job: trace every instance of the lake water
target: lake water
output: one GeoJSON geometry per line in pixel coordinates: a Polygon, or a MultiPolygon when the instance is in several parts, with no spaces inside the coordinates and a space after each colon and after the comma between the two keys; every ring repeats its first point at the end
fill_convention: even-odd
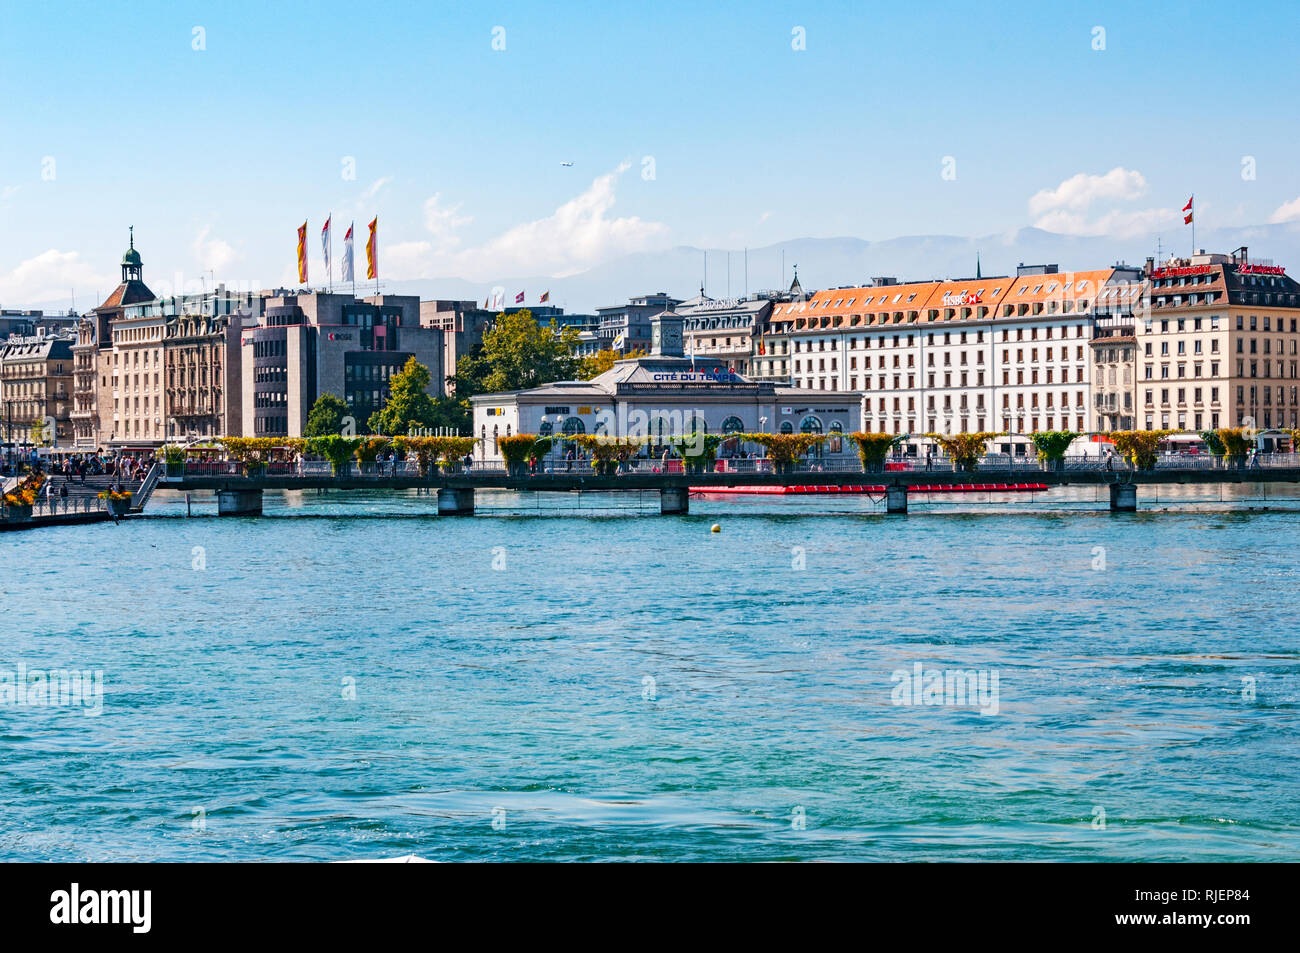
{"type": "Polygon", "coordinates": [[[1260,493],[1226,511],[1207,490],[1201,508],[1112,516],[1091,489],[1078,488],[1034,504],[934,506],[893,518],[865,498],[693,498],[690,517],[658,517],[656,497],[532,497],[480,492],[477,518],[435,518],[433,496],[268,494],[263,520],[201,518],[214,504],[159,493],[139,521],[0,535],[7,623],[0,635],[0,668],[102,670],[102,713],[46,704],[0,704],[0,858],[14,860],[332,860],[415,854],[436,860],[767,859],[1293,860],[1300,856],[1300,626],[1296,621],[1298,512],[1260,493]],[[973,673],[978,699],[941,689],[901,693],[920,670],[973,673]]]}

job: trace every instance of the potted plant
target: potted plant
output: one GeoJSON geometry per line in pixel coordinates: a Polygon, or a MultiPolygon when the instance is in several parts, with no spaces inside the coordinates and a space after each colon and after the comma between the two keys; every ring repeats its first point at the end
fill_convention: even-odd
{"type": "Polygon", "coordinates": [[[1247,455],[1255,445],[1252,433],[1243,428],[1223,428],[1216,431],[1224,450],[1224,465],[1240,469],[1245,467],[1247,455]]]}
{"type": "Polygon", "coordinates": [[[1221,466],[1225,451],[1225,447],[1223,442],[1219,435],[1219,431],[1214,429],[1200,431],[1199,435],[1203,442],[1204,442],[1209,453],[1215,457],[1221,466]]]}
{"type": "Polygon", "coordinates": [[[1043,470],[1051,470],[1060,471],[1064,470],[1064,455],[1072,444],[1081,434],[1072,430],[1034,432],[1030,437],[1037,450],[1038,459],[1043,470]]]}
{"type": "Polygon", "coordinates": [[[498,438],[497,443],[500,452],[505,461],[508,474],[512,477],[524,477],[528,475],[528,459],[534,452],[535,444],[539,441],[535,434],[519,433],[498,438]]]}
{"type": "Polygon", "coordinates": [[[98,494],[98,498],[105,501],[106,508],[113,517],[119,518],[127,514],[132,504],[132,494],[128,492],[105,491],[98,494]]]}
{"type": "Polygon", "coordinates": [[[955,472],[977,473],[979,460],[986,454],[988,441],[1001,435],[995,432],[976,432],[978,433],[943,434],[931,433],[925,435],[938,443],[944,451],[953,461],[955,472]]]}
{"type": "Polygon", "coordinates": [[[168,444],[163,447],[163,454],[166,477],[183,477],[185,472],[186,452],[183,446],[175,444],[168,444]]]}
{"type": "Polygon", "coordinates": [[[778,474],[787,474],[795,472],[798,461],[806,454],[829,439],[830,435],[812,434],[749,433],[745,434],[732,434],[728,437],[738,437],[744,442],[757,443],[765,448],[767,458],[772,461],[774,471],[778,474]]]}
{"type": "Polygon", "coordinates": [[[882,472],[890,451],[905,439],[905,435],[894,435],[882,433],[859,432],[850,433],[849,438],[858,446],[858,453],[864,474],[882,472]]]}
{"type": "Polygon", "coordinates": [[[1157,462],[1157,453],[1160,440],[1174,432],[1170,430],[1142,431],[1133,430],[1129,431],[1116,431],[1108,433],[1117,451],[1138,470],[1154,470],[1157,462]]]}
{"type": "Polygon", "coordinates": [[[10,522],[20,522],[30,520],[33,509],[45,480],[44,474],[37,472],[27,478],[10,492],[5,494],[3,498],[5,506],[5,521],[10,522]]]}

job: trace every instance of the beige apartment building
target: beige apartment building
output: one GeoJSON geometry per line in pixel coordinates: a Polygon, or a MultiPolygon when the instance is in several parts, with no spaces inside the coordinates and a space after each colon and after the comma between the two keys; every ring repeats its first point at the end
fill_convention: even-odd
{"type": "Polygon", "coordinates": [[[1138,428],[1198,431],[1218,427],[1294,428],[1300,425],[1300,284],[1285,274],[1285,267],[1249,260],[1244,246],[1228,255],[1202,253],[1148,268],[1143,308],[1134,321],[1138,378],[1135,397],[1138,428]]]}
{"type": "Polygon", "coordinates": [[[68,445],[72,440],[71,395],[73,377],[72,338],[64,335],[49,336],[41,334],[0,343],[0,428],[5,444],[55,446],[68,445]]]}

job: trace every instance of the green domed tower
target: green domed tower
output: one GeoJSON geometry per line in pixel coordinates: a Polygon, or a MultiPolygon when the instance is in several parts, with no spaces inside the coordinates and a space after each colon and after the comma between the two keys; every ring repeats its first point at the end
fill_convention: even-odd
{"type": "Polygon", "coordinates": [[[130,242],[128,250],[124,254],[121,264],[122,268],[122,282],[137,281],[142,281],[142,259],[138,251],[134,249],[133,234],[133,226],[130,226],[130,242]]]}

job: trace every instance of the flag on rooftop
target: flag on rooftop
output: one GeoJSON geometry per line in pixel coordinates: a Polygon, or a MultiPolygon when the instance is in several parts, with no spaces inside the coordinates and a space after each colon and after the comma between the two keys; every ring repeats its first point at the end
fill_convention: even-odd
{"type": "Polygon", "coordinates": [[[342,265],[342,280],[350,282],[354,281],[353,232],[354,223],[351,223],[344,236],[344,253],[342,265]]]}
{"type": "Polygon", "coordinates": [[[369,236],[366,247],[367,257],[367,279],[378,279],[377,238],[377,215],[369,225],[369,236]]]}
{"type": "Polygon", "coordinates": [[[307,264],[306,241],[307,222],[305,220],[304,223],[298,230],[297,256],[298,268],[298,280],[301,285],[306,285],[308,280],[308,269],[307,264]]]}

